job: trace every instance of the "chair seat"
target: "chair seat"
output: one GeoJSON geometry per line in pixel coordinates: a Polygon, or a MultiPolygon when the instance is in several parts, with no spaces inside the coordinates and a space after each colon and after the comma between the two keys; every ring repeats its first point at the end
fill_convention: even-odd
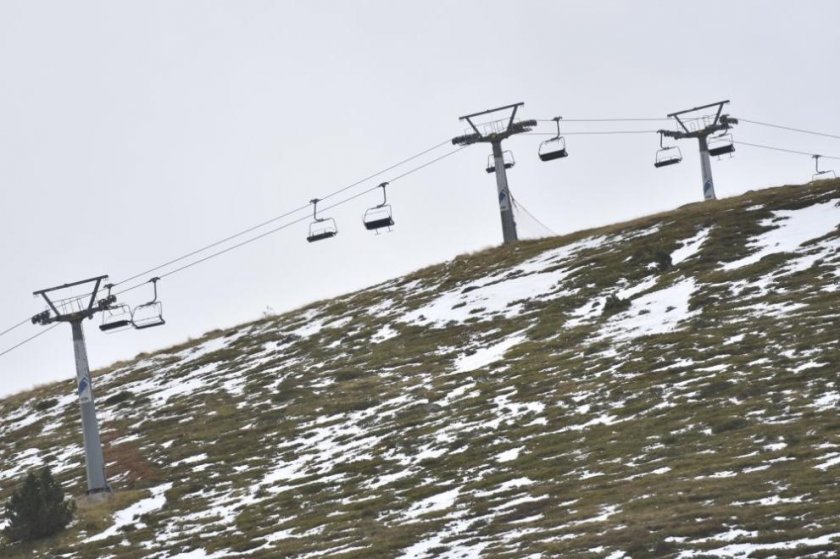
{"type": "Polygon", "coordinates": [[[307,242],[313,242],[322,240],[336,236],[336,231],[324,231],[319,233],[310,234],[307,238],[307,242]]]}
{"type": "Polygon", "coordinates": [[[392,217],[386,217],[364,222],[364,225],[367,230],[374,230],[387,227],[390,227],[394,225],[394,221],[392,217]]]}
{"type": "Polygon", "coordinates": [[[675,164],[680,163],[682,159],[678,158],[672,158],[674,159],[670,159],[658,161],[654,163],[654,167],[659,168],[675,164]]]}
{"type": "Polygon", "coordinates": [[[160,326],[165,324],[165,320],[161,317],[153,317],[151,318],[134,322],[134,328],[139,330],[144,329],[160,326]]]}
{"type": "Polygon", "coordinates": [[[551,151],[539,153],[540,160],[545,161],[550,161],[566,157],[569,155],[565,149],[560,150],[551,151]]]}
{"type": "Polygon", "coordinates": [[[131,320],[123,319],[124,320],[119,320],[102,324],[99,327],[101,331],[105,332],[130,326],[132,324],[131,320]]]}
{"type": "Polygon", "coordinates": [[[722,146],[710,149],[709,154],[713,156],[718,156],[727,154],[731,153],[735,151],[734,145],[729,145],[725,146],[722,146]]]}
{"type": "MultiPolygon", "coordinates": [[[[495,166],[489,166],[485,169],[488,174],[490,173],[494,173],[495,171],[495,166]]],[[[505,169],[509,169],[513,167],[515,165],[512,163],[505,163],[504,165],[505,169]]]]}

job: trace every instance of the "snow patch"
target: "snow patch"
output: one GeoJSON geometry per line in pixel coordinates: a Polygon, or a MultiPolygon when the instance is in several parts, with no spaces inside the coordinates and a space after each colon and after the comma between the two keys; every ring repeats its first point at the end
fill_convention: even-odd
{"type": "Polygon", "coordinates": [[[495,458],[497,462],[501,463],[510,462],[516,460],[519,456],[524,447],[518,447],[520,448],[511,449],[498,454],[495,458]]]}
{"type": "Polygon", "coordinates": [[[414,504],[405,512],[404,517],[408,519],[412,519],[430,513],[448,509],[453,506],[462,488],[456,488],[449,491],[431,496],[414,504]]]}
{"type": "Polygon", "coordinates": [[[824,471],[833,466],[840,464],[840,453],[830,453],[820,458],[825,461],[814,467],[817,469],[824,471]]]}
{"type": "Polygon", "coordinates": [[[779,223],[777,227],[759,235],[749,242],[755,253],[736,261],[724,264],[722,269],[728,271],[740,268],[758,262],[766,256],[777,253],[794,252],[802,245],[809,241],[826,235],[835,230],[840,222],[840,209],[836,205],[836,200],[831,201],[795,210],[783,210],[774,212],[774,218],[763,221],[761,225],[767,226],[779,223]]]}
{"type": "Polygon", "coordinates": [[[470,372],[485,367],[502,359],[505,353],[510,349],[527,339],[525,335],[517,333],[491,346],[479,349],[471,355],[465,355],[458,358],[455,363],[456,372],[461,373],[470,372]]]}
{"type": "Polygon", "coordinates": [[[390,324],[386,324],[379,329],[371,338],[371,342],[376,343],[381,343],[388,340],[393,338],[399,335],[399,332],[393,328],[390,324]]]}
{"type": "Polygon", "coordinates": [[[634,300],[630,309],[611,317],[599,332],[599,337],[604,338],[609,337],[620,340],[628,340],[647,335],[667,333],[676,330],[680,322],[692,317],[695,313],[689,313],[689,304],[690,298],[695,288],[695,282],[693,278],[688,278],[666,288],[646,294],[634,300]]]}
{"type": "Polygon", "coordinates": [[[808,547],[823,547],[835,542],[840,536],[840,531],[832,534],[828,534],[814,538],[809,538],[773,543],[744,543],[732,544],[716,549],[707,549],[684,551],[677,555],[677,559],[689,559],[693,557],[743,558],[749,557],[755,552],[773,550],[790,550],[808,547]]]}
{"type": "Polygon", "coordinates": [[[103,540],[116,534],[125,526],[137,524],[143,527],[146,525],[136,519],[140,516],[160,509],[165,505],[166,501],[165,492],[169,490],[173,485],[172,483],[166,483],[150,489],[152,495],[135,503],[127,508],[117,512],[114,515],[114,524],[106,530],[83,541],[86,543],[103,540]]]}
{"type": "Polygon", "coordinates": [[[398,319],[400,322],[422,325],[444,326],[450,322],[462,323],[471,318],[487,319],[500,314],[506,318],[512,318],[522,313],[524,301],[543,298],[552,298],[572,293],[558,290],[560,282],[569,274],[568,270],[561,269],[550,272],[516,276],[506,279],[490,278],[471,282],[464,286],[443,293],[428,303],[413,311],[407,313],[398,319]]]}
{"type": "Polygon", "coordinates": [[[819,411],[827,411],[838,408],[838,404],[840,404],[840,392],[834,391],[825,394],[816,399],[811,406],[815,408],[819,411]]]}
{"type": "Polygon", "coordinates": [[[709,235],[711,229],[707,228],[701,230],[694,236],[682,242],[682,246],[674,251],[671,255],[671,261],[672,265],[676,265],[688,259],[697,254],[709,235]]]}

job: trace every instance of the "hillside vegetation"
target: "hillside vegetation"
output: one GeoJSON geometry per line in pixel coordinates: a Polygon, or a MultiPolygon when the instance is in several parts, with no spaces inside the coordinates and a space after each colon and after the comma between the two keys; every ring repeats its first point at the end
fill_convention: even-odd
{"type": "MultiPolygon", "coordinates": [[[[467,558],[836,557],[840,541],[840,292],[840,181],[826,181],[748,193],[604,228],[469,254],[369,289],[223,331],[95,372],[94,379],[108,475],[116,493],[102,503],[80,499],[76,520],[62,535],[38,543],[0,546],[1,557],[128,558],[467,558]]],[[[84,494],[84,460],[73,384],[70,380],[0,400],[0,498],[5,499],[29,468],[48,463],[69,494],[84,494]]]]}

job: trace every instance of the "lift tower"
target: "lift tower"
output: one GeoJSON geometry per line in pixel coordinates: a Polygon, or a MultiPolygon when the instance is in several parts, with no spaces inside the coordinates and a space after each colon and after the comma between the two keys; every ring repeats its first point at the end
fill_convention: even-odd
{"type": "Polygon", "coordinates": [[[459,117],[459,120],[467,122],[474,132],[451,139],[454,145],[470,145],[476,143],[491,143],[494,165],[488,172],[495,172],[504,243],[507,244],[515,242],[518,238],[506,173],[506,169],[513,163],[505,163],[502,141],[513,135],[529,131],[538,124],[535,120],[530,120],[514,122],[517,111],[524,103],[513,104],[459,117]],[[477,125],[473,120],[474,118],[503,111],[510,111],[510,116],[507,118],[477,125]]]}
{"type": "Polygon", "coordinates": [[[708,138],[712,135],[717,134],[725,135],[732,125],[738,124],[738,120],[722,113],[724,105],[729,103],[729,100],[722,101],[673,113],[666,115],[670,118],[674,118],[682,129],[674,131],[668,130],[658,130],[661,135],[677,139],[696,138],[699,143],[704,200],[716,200],[710,160],[710,155],[722,155],[734,152],[734,146],[730,141],[710,150],[708,138]],[[690,123],[688,127],[680,117],[686,114],[708,109],[717,107],[715,117],[703,119],[703,128],[697,127],[690,123]]]}
{"type": "Polygon", "coordinates": [[[95,313],[109,309],[116,300],[116,296],[110,295],[98,301],[96,299],[101,283],[109,276],[101,276],[33,292],[35,296],[42,296],[50,309],[32,317],[33,324],[45,325],[56,322],[69,322],[72,329],[77,377],[77,391],[81,410],[88,490],[88,494],[111,492],[106,480],[104,460],[94,402],[86,348],[82,325],[83,320],[93,317],[95,313]],[[49,295],[54,292],[93,283],[93,289],[86,295],[54,300],[49,295]]]}

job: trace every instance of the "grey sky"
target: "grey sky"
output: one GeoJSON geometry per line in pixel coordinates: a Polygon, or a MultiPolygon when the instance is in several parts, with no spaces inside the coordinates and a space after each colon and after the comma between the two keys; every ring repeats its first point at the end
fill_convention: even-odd
{"type": "MultiPolygon", "coordinates": [[[[297,206],[463,132],[458,115],[524,100],[523,118],[659,117],[676,110],[728,98],[732,116],[839,133],[837,102],[840,6],[838,2],[726,1],[682,2],[626,1],[390,1],[210,2],[206,1],[60,2],[0,0],[0,254],[3,264],[0,330],[43,309],[32,290],[104,273],[119,280],[297,206]]],[[[360,227],[361,212],[378,201],[375,193],[334,210],[340,236],[316,245],[306,244],[304,223],[161,282],[168,323],[164,328],[106,336],[86,322],[91,362],[96,367],[256,317],[268,306],[280,313],[315,299],[353,290],[459,254],[501,242],[493,176],[483,172],[488,146],[475,146],[394,184],[389,192],[398,225],[392,234],[375,237],[360,227]]],[[[535,156],[540,137],[518,137],[507,143],[519,162],[508,176],[513,194],[554,230],[561,233],[618,221],[702,199],[696,145],[683,142],[684,163],[658,171],[652,167],[657,135],[568,136],[569,159],[541,164],[535,156]]],[[[809,158],[744,147],[732,159],[712,163],[719,197],[767,186],[809,180],[812,163],[809,158]]],[[[69,326],[63,326],[0,359],[0,394],[74,375],[69,326]]],[[[840,141],[743,124],[735,130],[735,139],[816,153],[840,155],[840,141]]],[[[566,130],[656,129],[661,123],[567,124],[566,130]]],[[[28,325],[0,338],[0,351],[39,330],[28,325]]],[[[125,300],[138,304],[147,294],[138,289],[125,300]]]]}

